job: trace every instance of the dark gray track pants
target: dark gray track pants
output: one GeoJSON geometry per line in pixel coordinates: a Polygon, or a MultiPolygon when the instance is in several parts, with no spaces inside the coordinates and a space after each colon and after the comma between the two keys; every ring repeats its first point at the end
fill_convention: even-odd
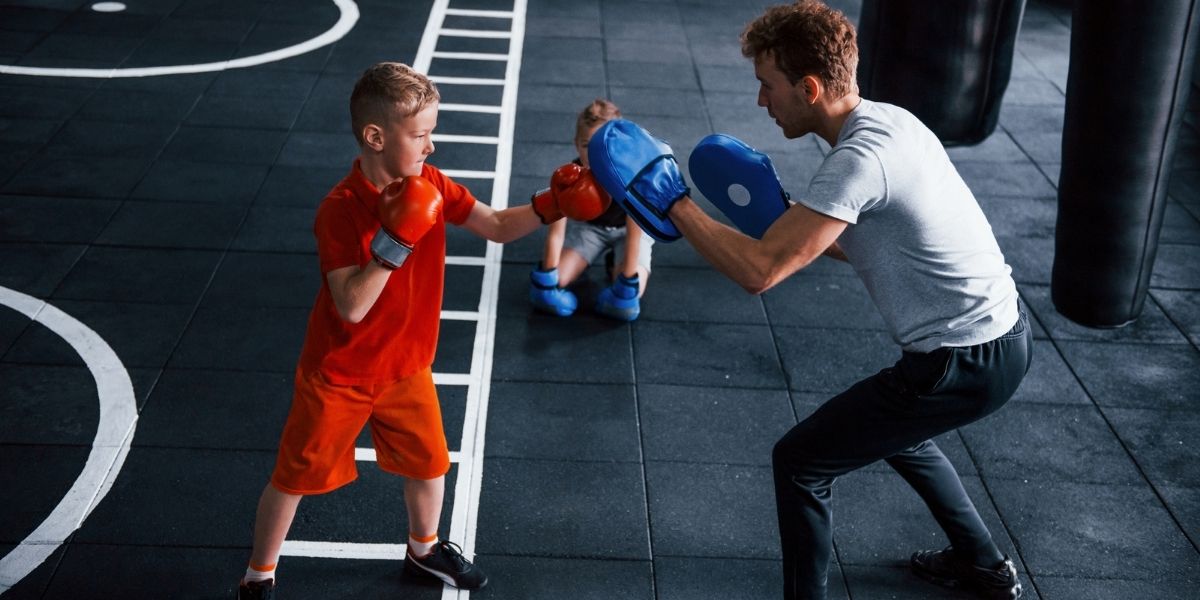
{"type": "Polygon", "coordinates": [[[778,441],[772,455],[783,563],[786,599],[824,599],[832,544],[831,488],[837,477],[883,459],[919,493],[957,551],[984,557],[995,552],[994,542],[966,493],[956,471],[931,438],[984,417],[1000,408],[1012,396],[1031,364],[1031,332],[1023,311],[1018,322],[1006,335],[975,346],[939,349],[928,354],[907,353],[893,366],[859,382],[827,402],[778,441]]]}

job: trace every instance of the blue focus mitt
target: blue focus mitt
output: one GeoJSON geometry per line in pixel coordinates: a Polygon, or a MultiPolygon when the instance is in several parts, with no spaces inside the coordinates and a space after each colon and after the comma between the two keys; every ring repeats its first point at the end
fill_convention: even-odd
{"type": "Polygon", "coordinates": [[[690,155],[688,164],[690,172],[699,192],[723,213],[745,234],[760,239],[772,223],[790,206],[788,193],[784,191],[769,157],[735,138],[724,134],[712,134],[701,140],[690,155]]]}
{"type": "Polygon", "coordinates": [[[589,166],[595,179],[622,208],[650,235],[657,240],[667,242],[679,239],[681,235],[668,216],[671,205],[690,192],[683,179],[670,146],[664,142],[651,136],[645,129],[628,120],[616,119],[607,122],[594,133],[588,144],[589,166]]]}

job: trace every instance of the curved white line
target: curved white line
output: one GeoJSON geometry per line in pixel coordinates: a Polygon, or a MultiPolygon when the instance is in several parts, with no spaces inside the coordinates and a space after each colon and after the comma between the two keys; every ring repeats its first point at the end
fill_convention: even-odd
{"type": "Polygon", "coordinates": [[[231,60],[199,64],[150,67],[101,69],[32,67],[9,65],[0,65],[0,74],[92,78],[124,78],[212,72],[259,65],[297,56],[338,41],[352,29],[359,17],[358,5],[352,0],[333,0],[340,12],[340,18],[331,29],[318,36],[295,45],[265,53],[231,60]]]}
{"type": "Polygon", "coordinates": [[[135,431],[137,416],[136,400],[129,374],[111,347],[94,331],[79,321],[46,302],[0,285],[0,304],[14,309],[46,327],[66,341],[84,361],[96,383],[99,402],[99,422],[89,455],[79,477],[43,522],[0,561],[0,594],[14,586],[43,562],[77,529],[110,489],[126,457],[135,431]]]}

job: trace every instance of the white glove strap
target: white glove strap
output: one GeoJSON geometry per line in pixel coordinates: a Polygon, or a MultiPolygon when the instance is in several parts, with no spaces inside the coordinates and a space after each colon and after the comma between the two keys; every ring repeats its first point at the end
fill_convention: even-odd
{"type": "Polygon", "coordinates": [[[382,265],[391,269],[399,268],[411,253],[412,249],[404,245],[395,239],[381,227],[375,235],[371,243],[371,252],[374,258],[382,265]]]}

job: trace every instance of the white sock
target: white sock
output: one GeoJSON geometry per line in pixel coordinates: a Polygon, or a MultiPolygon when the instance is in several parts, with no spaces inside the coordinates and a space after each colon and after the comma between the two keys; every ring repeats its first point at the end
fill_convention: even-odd
{"type": "Polygon", "coordinates": [[[275,564],[265,565],[249,565],[244,576],[244,582],[253,582],[270,580],[275,578],[275,564]]]}
{"type": "Polygon", "coordinates": [[[408,548],[410,553],[419,558],[428,555],[439,540],[436,534],[426,539],[426,541],[421,541],[415,538],[410,534],[408,541],[408,548]]]}

